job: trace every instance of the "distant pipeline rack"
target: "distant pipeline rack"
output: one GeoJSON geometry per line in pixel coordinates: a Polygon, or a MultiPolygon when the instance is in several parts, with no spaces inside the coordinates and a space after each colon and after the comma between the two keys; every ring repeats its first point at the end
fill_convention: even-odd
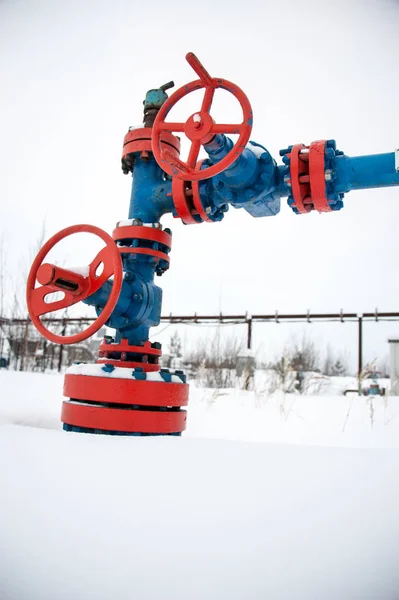
{"type": "MultiPolygon", "coordinates": [[[[274,313],[266,314],[233,314],[203,315],[195,313],[191,315],[176,315],[172,314],[161,316],[161,322],[175,324],[202,324],[247,325],[247,348],[252,349],[253,325],[257,323],[282,323],[342,322],[353,322],[358,324],[358,374],[363,371],[363,323],[372,321],[376,322],[383,321],[399,321],[399,312],[387,312],[376,309],[372,312],[345,312],[341,310],[336,313],[317,313],[309,311],[305,313],[280,313],[277,309],[274,313]]],[[[43,319],[48,325],[61,323],[65,328],[70,324],[94,322],[94,318],[76,318],[43,319]]],[[[26,319],[8,319],[0,316],[0,325],[14,323],[26,323],[26,319]]]]}

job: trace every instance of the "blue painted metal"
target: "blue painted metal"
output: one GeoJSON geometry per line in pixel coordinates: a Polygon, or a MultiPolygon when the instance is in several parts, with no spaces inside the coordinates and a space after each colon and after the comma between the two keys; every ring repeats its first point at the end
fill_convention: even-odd
{"type": "MultiPolygon", "coordinates": [[[[238,159],[227,169],[210,180],[212,188],[207,190],[216,206],[226,206],[223,212],[226,212],[229,204],[236,208],[243,208],[254,217],[273,216],[280,211],[280,194],[278,188],[278,170],[274,160],[266,149],[261,145],[251,141],[244,150],[238,159]]],[[[230,139],[223,135],[217,135],[211,143],[205,146],[211,164],[219,162],[231,149],[233,144],[230,139]]],[[[204,192],[202,187],[200,191],[201,197],[204,192]]],[[[204,196],[203,203],[208,202],[204,196]]]]}
{"type": "MultiPolygon", "coordinates": [[[[293,208],[293,200],[289,183],[289,157],[290,147],[282,151],[284,164],[278,166],[267,150],[261,145],[251,141],[237,160],[227,169],[215,177],[198,183],[203,208],[207,208],[213,221],[221,220],[231,204],[235,208],[243,208],[254,217],[274,216],[280,212],[280,199],[288,196],[288,204],[293,208]]],[[[332,210],[340,210],[343,206],[343,194],[352,190],[394,186],[399,185],[399,172],[395,167],[395,152],[390,153],[357,157],[348,157],[336,149],[334,140],[328,140],[325,159],[326,187],[328,202],[332,210]]],[[[171,212],[176,216],[171,195],[171,183],[164,178],[163,172],[152,158],[146,161],[136,161],[133,182],[129,217],[138,218],[146,222],[157,222],[162,215],[171,212]]],[[[215,164],[224,158],[233,147],[233,143],[226,135],[218,134],[205,148],[209,158],[204,163],[202,168],[215,164]]]]}
{"type": "Polygon", "coordinates": [[[143,103],[145,110],[149,108],[154,108],[152,107],[160,108],[164,103],[167,100],[168,96],[163,88],[154,89],[147,91],[145,99],[143,103]]]}
{"type": "Polygon", "coordinates": [[[159,222],[161,216],[167,213],[173,212],[174,208],[172,196],[172,185],[170,179],[165,179],[164,173],[152,156],[145,160],[140,159],[140,153],[135,153],[136,157],[134,168],[129,213],[129,218],[135,219],[139,219],[144,223],[152,223],[159,222]]]}
{"type": "MultiPolygon", "coordinates": [[[[117,305],[107,323],[108,326],[116,329],[115,343],[119,343],[123,339],[127,339],[130,345],[141,345],[149,339],[149,328],[159,325],[161,315],[162,289],[154,283],[155,273],[162,274],[162,264],[156,266],[152,257],[145,255],[122,254],[124,278],[120,295],[117,305]]],[[[84,302],[95,307],[97,314],[100,314],[108,299],[113,284],[108,280],[98,291],[87,298],[84,302]]],[[[170,233],[166,228],[165,232],[170,233]]]]}
{"type": "Polygon", "coordinates": [[[395,152],[383,154],[369,155],[354,157],[350,157],[343,155],[335,157],[335,180],[334,185],[337,192],[347,193],[352,190],[386,187],[399,185],[399,173],[395,168],[395,152]]]}
{"type": "Polygon", "coordinates": [[[371,376],[372,382],[371,382],[369,387],[364,387],[362,391],[364,396],[381,396],[385,395],[386,391],[384,387],[380,387],[378,380],[378,373],[375,372],[371,374],[371,376]]]}
{"type": "MultiPolygon", "coordinates": [[[[141,437],[168,436],[181,437],[181,432],[169,433],[146,433],[134,432],[112,431],[99,429],[95,429],[71,425],[64,423],[63,426],[63,430],[69,432],[85,433],[105,435],[114,436],[128,436],[141,437]]],[[[112,407],[112,405],[109,406],[112,407]]]]}
{"type": "MultiPolygon", "coordinates": [[[[331,210],[340,210],[343,206],[343,198],[345,193],[355,190],[395,186],[399,185],[399,173],[395,167],[395,153],[378,154],[355,157],[347,157],[342,151],[336,150],[335,140],[328,140],[325,159],[325,171],[327,196],[331,210]]],[[[284,197],[289,189],[288,204],[295,212],[299,212],[293,207],[294,202],[289,187],[286,182],[290,176],[289,167],[290,163],[289,154],[292,146],[279,152],[283,157],[284,166],[277,169],[281,170],[279,192],[284,197]]]]}

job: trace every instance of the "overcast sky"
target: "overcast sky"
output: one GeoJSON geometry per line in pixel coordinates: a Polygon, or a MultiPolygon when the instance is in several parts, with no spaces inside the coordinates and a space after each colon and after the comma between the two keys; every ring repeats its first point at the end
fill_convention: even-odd
{"type": "MultiPolygon", "coordinates": [[[[206,0],[197,3],[179,0],[143,2],[120,0],[109,2],[80,0],[60,1],[0,0],[0,232],[6,241],[8,269],[17,272],[26,263],[45,219],[47,237],[70,224],[90,222],[111,232],[117,220],[127,218],[131,180],[120,171],[121,147],[128,126],[141,121],[144,92],[173,79],[178,87],[196,78],[184,58],[187,51],[194,51],[212,75],[223,77],[239,85],[248,95],[254,111],[253,140],[265,145],[279,162],[278,150],[294,143],[334,138],[348,156],[390,152],[399,146],[399,3],[392,0],[326,2],[206,0]]],[[[345,196],[345,209],[335,214],[295,216],[283,200],[281,214],[256,220],[243,211],[231,209],[222,223],[187,226],[167,215],[162,223],[173,228],[174,239],[170,271],[158,281],[164,289],[163,313],[268,313],[276,311],[345,311],[398,310],[399,280],[397,273],[399,187],[383,190],[359,191],[345,196]]],[[[385,353],[387,335],[399,333],[399,323],[388,328],[373,326],[367,336],[367,357],[385,353]]],[[[314,336],[350,347],[355,338],[353,326],[322,329],[313,326],[314,336]]],[[[254,342],[267,350],[283,340],[282,329],[256,329],[254,342]]],[[[89,246],[73,240],[62,255],[76,264],[90,260],[89,246]]],[[[237,114],[231,101],[218,104],[225,123],[237,114]]]]}

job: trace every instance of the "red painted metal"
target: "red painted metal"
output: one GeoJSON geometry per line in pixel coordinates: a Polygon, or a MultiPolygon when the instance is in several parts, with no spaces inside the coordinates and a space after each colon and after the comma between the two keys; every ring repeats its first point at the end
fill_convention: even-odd
{"type": "Polygon", "coordinates": [[[61,421],[67,424],[82,427],[107,431],[116,431],[159,434],[179,433],[185,430],[186,426],[187,415],[186,411],[165,412],[157,411],[133,410],[127,410],[85,405],[64,401],[62,405],[61,421]]]}
{"type": "Polygon", "coordinates": [[[319,140],[311,143],[309,147],[302,144],[294,145],[290,153],[290,176],[292,193],[296,207],[300,213],[305,213],[314,209],[320,212],[331,212],[326,193],[325,172],[325,152],[326,140],[319,140]],[[300,150],[309,150],[306,153],[300,150]]]}
{"type": "Polygon", "coordinates": [[[48,263],[44,263],[39,268],[37,272],[36,278],[39,283],[44,286],[48,286],[54,290],[52,291],[68,291],[71,295],[81,297],[86,291],[89,285],[89,280],[81,275],[69,270],[48,263]]]}
{"type": "Polygon", "coordinates": [[[117,303],[122,285],[122,265],[119,250],[110,236],[100,228],[90,225],[75,225],[62,230],[50,238],[40,250],[33,263],[28,277],[26,295],[28,311],[33,324],[43,336],[54,343],[65,344],[76,343],[88,338],[100,329],[109,318],[117,303]],[[59,287],[55,288],[54,284],[46,285],[35,288],[38,271],[48,253],[58,242],[71,235],[80,232],[85,232],[95,234],[107,244],[89,265],[88,286],[78,295],[59,287]],[[49,331],[40,320],[40,316],[75,304],[97,291],[112,275],[114,276],[112,288],[108,301],[100,315],[86,330],[70,336],[62,336],[49,331]],[[46,303],[45,298],[56,289],[64,292],[64,299],[46,303]],[[104,267],[102,272],[98,277],[96,273],[97,269],[103,263],[104,267]]]}
{"type": "MultiPolygon", "coordinates": [[[[142,127],[144,128],[131,129],[126,135],[124,139],[122,158],[125,158],[128,154],[136,152],[152,152],[151,140],[152,134],[152,127],[142,127]]],[[[180,150],[180,139],[169,132],[164,132],[161,137],[161,145],[163,149],[169,148],[168,149],[177,156],[179,156],[180,150]]]]}
{"type": "Polygon", "coordinates": [[[309,151],[309,171],[312,202],[314,209],[321,213],[331,211],[326,194],[325,171],[325,152],[326,140],[320,140],[311,143],[309,151]]]}
{"type": "Polygon", "coordinates": [[[182,383],[169,383],[160,381],[138,380],[132,378],[100,377],[66,373],[64,380],[64,387],[63,392],[64,396],[81,401],[92,401],[102,403],[110,403],[145,406],[168,407],[178,407],[188,405],[189,385],[182,383]]]}
{"type": "Polygon", "coordinates": [[[302,155],[306,158],[302,161],[300,154],[301,150],[306,148],[306,146],[302,144],[297,144],[293,146],[290,155],[290,176],[292,193],[296,207],[300,213],[308,213],[311,209],[311,205],[307,204],[305,207],[304,200],[310,196],[310,187],[309,183],[304,181],[303,177],[307,175],[309,171],[308,169],[307,154],[302,155]]]}
{"type": "MultiPolygon", "coordinates": [[[[174,177],[172,181],[172,193],[174,205],[178,216],[185,224],[196,224],[204,221],[209,222],[213,222],[208,216],[203,208],[199,192],[199,181],[185,181],[176,177],[174,177]],[[200,217],[197,219],[194,217],[196,216],[200,217]]],[[[197,168],[200,169],[203,162],[201,159],[197,164],[197,168]]]]}
{"type": "MultiPolygon", "coordinates": [[[[160,229],[133,225],[129,226],[119,226],[113,231],[112,236],[115,241],[130,240],[142,240],[151,241],[164,246],[169,250],[171,249],[172,241],[171,235],[165,232],[160,229]]],[[[170,259],[167,253],[153,248],[132,246],[118,246],[119,252],[122,254],[139,254],[152,256],[156,261],[163,260],[169,263],[170,259]]]]}
{"type": "Polygon", "coordinates": [[[159,261],[160,260],[164,260],[169,264],[170,260],[169,256],[165,253],[149,248],[127,247],[122,246],[118,248],[121,254],[140,254],[147,255],[151,256],[159,261]]]}
{"type": "Polygon", "coordinates": [[[212,78],[205,68],[193,52],[189,52],[186,56],[187,61],[204,84],[204,85],[211,86],[212,84],[212,78]]]}
{"type": "Polygon", "coordinates": [[[98,364],[111,364],[111,365],[123,368],[131,368],[129,369],[138,368],[142,368],[144,372],[158,372],[160,369],[160,365],[157,363],[151,364],[153,363],[139,362],[127,361],[120,359],[113,359],[102,357],[96,360],[98,364]]]}
{"type": "Polygon", "coordinates": [[[115,241],[120,241],[124,239],[139,239],[148,240],[160,243],[171,249],[172,243],[172,236],[166,232],[156,228],[133,225],[127,226],[117,226],[112,233],[112,236],[115,241]]]}
{"type": "Polygon", "coordinates": [[[188,53],[186,59],[201,78],[182,87],[172,94],[159,111],[154,122],[152,133],[152,151],[160,167],[172,176],[188,181],[197,181],[213,177],[227,168],[240,156],[250,137],[252,126],[252,111],[250,103],[246,95],[238,86],[224,79],[211,77],[197,58],[193,53],[188,53]],[[231,124],[215,124],[209,113],[211,108],[215,90],[221,88],[233,94],[240,103],[243,114],[243,123],[231,124]],[[201,145],[208,143],[218,133],[223,134],[238,134],[239,136],[231,151],[219,162],[202,171],[198,168],[197,161],[201,145]],[[189,117],[185,123],[179,122],[172,123],[165,120],[172,107],[180,100],[191,92],[205,87],[205,92],[201,109],[189,117]],[[162,135],[166,132],[174,132],[184,133],[192,141],[187,160],[183,162],[168,149],[162,147],[162,135]]]}
{"type": "Polygon", "coordinates": [[[96,363],[103,364],[113,364],[111,365],[127,368],[134,368],[138,367],[142,368],[144,372],[152,372],[161,370],[158,362],[159,358],[162,354],[162,349],[152,347],[149,341],[145,342],[142,346],[135,346],[129,345],[127,339],[122,339],[121,344],[111,343],[106,343],[105,340],[101,342],[98,353],[99,357],[96,363]],[[128,354],[132,354],[140,356],[141,360],[134,361],[126,360],[128,354]],[[148,361],[151,356],[151,362],[148,361]]]}
{"type": "MultiPolygon", "coordinates": [[[[199,215],[203,221],[208,222],[214,222],[208,216],[205,211],[202,204],[199,192],[199,181],[193,181],[191,185],[192,193],[192,198],[194,206],[199,215]]],[[[197,168],[200,169],[204,160],[200,160],[197,164],[197,168]]]]}
{"type": "Polygon", "coordinates": [[[104,341],[102,341],[99,347],[99,351],[118,352],[128,352],[138,354],[157,356],[162,356],[162,350],[158,348],[153,348],[150,341],[145,342],[143,346],[135,346],[129,345],[127,339],[122,339],[121,343],[118,344],[114,343],[107,343],[104,341]]]}
{"type": "Polygon", "coordinates": [[[174,177],[172,180],[172,192],[173,202],[177,212],[178,217],[186,224],[193,224],[197,223],[193,215],[193,209],[192,198],[186,193],[190,191],[189,182],[174,177]]]}

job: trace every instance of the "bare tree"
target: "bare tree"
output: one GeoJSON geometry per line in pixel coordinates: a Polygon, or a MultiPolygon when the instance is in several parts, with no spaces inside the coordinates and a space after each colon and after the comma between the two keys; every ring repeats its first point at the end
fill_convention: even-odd
{"type": "Polygon", "coordinates": [[[178,358],[182,357],[182,344],[181,339],[177,330],[175,330],[173,334],[171,336],[169,342],[169,347],[168,345],[169,352],[172,357],[176,357],[178,358]]]}
{"type": "Polygon", "coordinates": [[[220,329],[218,329],[212,338],[204,338],[196,343],[194,348],[186,354],[186,360],[191,366],[194,378],[198,380],[204,387],[218,388],[223,388],[234,387],[236,380],[236,375],[235,371],[238,357],[243,347],[243,342],[234,335],[223,337],[220,334],[220,329]]]}
{"type": "Polygon", "coordinates": [[[328,344],[326,350],[326,352],[323,366],[322,371],[322,373],[328,376],[332,376],[333,367],[335,360],[335,358],[334,353],[330,344],[328,344]]]}
{"type": "Polygon", "coordinates": [[[315,345],[314,341],[304,333],[303,334],[299,341],[294,342],[291,360],[292,369],[298,372],[315,372],[319,371],[319,362],[320,364],[319,352],[315,345]]]}
{"type": "Polygon", "coordinates": [[[276,359],[269,364],[268,368],[275,374],[269,386],[269,393],[274,393],[277,389],[281,390],[285,393],[289,393],[295,391],[295,375],[292,363],[292,351],[285,347],[281,358],[276,359]]]}

